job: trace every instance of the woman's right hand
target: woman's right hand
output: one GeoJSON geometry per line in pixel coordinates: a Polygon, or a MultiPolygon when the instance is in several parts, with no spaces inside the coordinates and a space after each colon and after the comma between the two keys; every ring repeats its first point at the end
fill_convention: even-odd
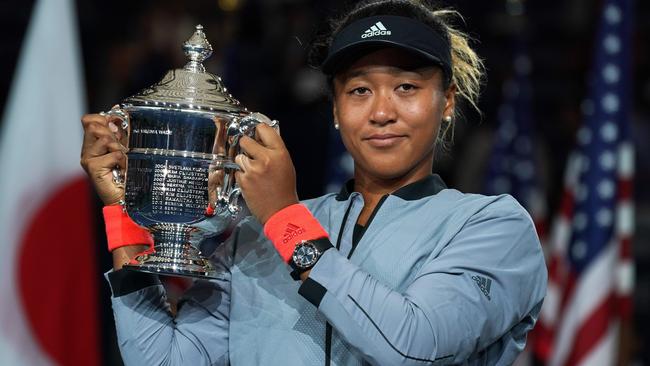
{"type": "Polygon", "coordinates": [[[93,182],[96,191],[105,205],[115,204],[124,198],[124,188],[116,185],[113,181],[113,169],[118,167],[124,172],[126,168],[126,148],[119,142],[123,137],[122,131],[118,126],[120,122],[119,118],[97,114],[88,114],[83,116],[81,120],[84,131],[84,135],[80,161],[81,165],[93,182]]]}

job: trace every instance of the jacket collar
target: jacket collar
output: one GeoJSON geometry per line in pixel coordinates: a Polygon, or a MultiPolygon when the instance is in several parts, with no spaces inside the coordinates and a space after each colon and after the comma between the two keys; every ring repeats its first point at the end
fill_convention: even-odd
{"type": "MultiPolygon", "coordinates": [[[[442,190],[448,188],[438,174],[432,174],[418,181],[406,185],[391,193],[392,195],[408,201],[416,200],[435,195],[442,190]]],[[[354,180],[350,178],[342,187],[340,191],[336,196],[336,200],[340,201],[344,201],[348,199],[350,195],[354,190],[354,180]]]]}

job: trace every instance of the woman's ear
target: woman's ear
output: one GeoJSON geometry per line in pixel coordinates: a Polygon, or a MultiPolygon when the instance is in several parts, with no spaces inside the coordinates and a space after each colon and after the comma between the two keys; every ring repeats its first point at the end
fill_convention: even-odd
{"type": "Polygon", "coordinates": [[[332,104],[332,109],[334,125],[334,128],[338,130],[339,128],[339,124],[337,114],[337,110],[336,103],[333,99],[332,104]]]}
{"type": "Polygon", "coordinates": [[[455,97],[457,89],[455,84],[451,84],[447,90],[445,92],[445,106],[443,112],[443,118],[449,117],[453,118],[455,107],[455,97]]]}

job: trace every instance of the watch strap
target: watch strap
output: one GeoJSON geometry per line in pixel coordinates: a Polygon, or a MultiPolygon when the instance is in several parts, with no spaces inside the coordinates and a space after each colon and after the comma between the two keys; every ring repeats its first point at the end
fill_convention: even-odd
{"type": "Polygon", "coordinates": [[[328,237],[327,233],[316,218],[312,214],[303,204],[295,204],[284,208],[277,212],[267,220],[264,226],[264,234],[269,238],[280,255],[285,262],[289,263],[292,257],[296,244],[304,240],[310,241],[316,238],[328,237]]]}
{"type": "MultiPolygon", "coordinates": [[[[289,262],[290,267],[292,268],[291,277],[295,280],[300,280],[300,275],[305,272],[311,269],[318,261],[323,254],[328,250],[334,247],[328,237],[323,237],[325,238],[321,238],[310,240],[304,240],[313,244],[320,254],[312,266],[305,268],[300,268],[294,263],[292,258],[289,262]]],[[[299,243],[295,246],[297,246],[301,243],[299,243]]]]}

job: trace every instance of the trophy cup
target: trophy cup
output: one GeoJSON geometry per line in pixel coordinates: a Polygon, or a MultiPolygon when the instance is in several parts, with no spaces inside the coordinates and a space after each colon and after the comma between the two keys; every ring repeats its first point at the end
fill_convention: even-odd
{"type": "Polygon", "coordinates": [[[194,34],[182,46],[190,61],[183,68],[168,71],[160,82],[123,101],[105,114],[118,117],[121,121],[120,126],[124,132],[120,141],[127,149],[127,171],[113,170],[114,183],[125,188],[123,208],[136,223],[150,231],[154,240],[154,250],[139,254],[123,267],[128,269],[161,274],[207,278],[216,278],[218,274],[213,264],[200,250],[202,240],[221,233],[241,218],[240,192],[234,174],[239,169],[233,158],[240,153],[239,140],[243,135],[254,136],[256,124],[265,123],[276,128],[278,123],[259,113],[251,113],[229,94],[218,76],[208,73],[201,63],[212,54],[212,47],[207,41],[201,25],[197,25],[194,34]]]}

